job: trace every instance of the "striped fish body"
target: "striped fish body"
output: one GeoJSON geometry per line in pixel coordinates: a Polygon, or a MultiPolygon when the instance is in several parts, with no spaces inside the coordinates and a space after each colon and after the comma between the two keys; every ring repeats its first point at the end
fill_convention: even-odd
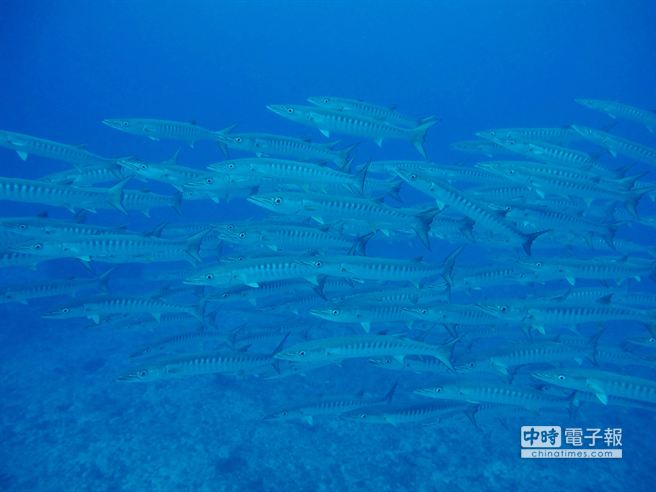
{"type": "Polygon", "coordinates": [[[465,416],[464,412],[472,405],[460,404],[452,404],[444,402],[439,403],[402,405],[377,406],[361,408],[345,413],[343,418],[364,423],[399,425],[407,424],[428,423],[434,423],[460,415],[465,416]]]}
{"type": "Polygon", "coordinates": [[[648,403],[656,403],[656,382],[648,379],[622,375],[612,372],[594,369],[578,368],[563,368],[545,371],[534,374],[536,378],[557,386],[576,390],[594,393],[602,404],[609,404],[609,398],[616,397],[648,403]]]}
{"type": "Polygon", "coordinates": [[[221,137],[220,141],[231,149],[253,152],[258,156],[284,156],[306,161],[332,162],[343,169],[350,161],[349,155],[352,147],[339,150],[334,148],[338,142],[320,144],[297,138],[261,133],[229,133],[221,137]]]}
{"type": "Polygon", "coordinates": [[[297,122],[319,129],[327,138],[332,132],[369,138],[375,141],[378,145],[382,145],[383,140],[391,138],[412,141],[422,155],[426,157],[423,148],[423,142],[427,129],[434,125],[437,121],[431,120],[411,129],[393,125],[387,122],[364,116],[329,110],[311,106],[271,105],[266,107],[278,115],[297,122]]]}
{"type": "Polygon", "coordinates": [[[125,297],[112,297],[91,301],[84,301],[84,311],[87,317],[97,322],[103,317],[115,314],[132,314],[143,313],[152,315],[155,319],[159,321],[163,313],[186,313],[201,319],[199,308],[196,306],[189,306],[173,304],[153,298],[125,297]]]}
{"type": "Polygon", "coordinates": [[[433,118],[414,119],[403,115],[393,108],[375,104],[360,100],[354,99],[323,96],[313,96],[308,98],[308,102],[325,109],[347,113],[358,114],[370,118],[383,121],[393,125],[411,128],[415,127],[428,120],[433,118]]]}
{"type": "Polygon", "coordinates": [[[656,149],[644,145],[609,133],[587,127],[573,126],[574,129],[585,139],[606,149],[615,157],[621,155],[656,167],[656,149]]]}
{"type": "Polygon", "coordinates": [[[83,188],[67,185],[58,185],[40,181],[11,178],[0,178],[0,200],[6,200],[64,207],[70,210],[79,210],[83,209],[93,211],[99,208],[108,208],[113,207],[124,212],[122,202],[123,182],[109,189],[95,188],[83,188]]]}
{"type": "Polygon", "coordinates": [[[192,355],[159,362],[137,369],[118,378],[119,381],[130,382],[145,382],[212,374],[238,374],[247,373],[272,363],[271,354],[253,354],[245,352],[226,352],[224,353],[214,353],[203,355],[192,355]]]}
{"type": "Polygon", "coordinates": [[[51,174],[41,178],[38,180],[54,184],[67,185],[74,185],[80,187],[90,187],[102,183],[115,182],[134,175],[131,171],[115,164],[99,166],[87,166],[77,169],[51,174]]]}
{"type": "Polygon", "coordinates": [[[188,143],[193,147],[196,141],[205,140],[216,141],[221,132],[214,132],[191,123],[175,121],[154,119],[143,119],[131,118],[129,119],[109,119],[103,120],[104,124],[110,127],[124,132],[149,138],[152,140],[167,139],[180,140],[188,143]]]}
{"type": "Polygon", "coordinates": [[[576,99],[576,102],[594,110],[605,112],[612,118],[620,118],[639,123],[647,127],[653,133],[656,129],[656,113],[626,104],[614,101],[587,99],[576,99]]]}
{"type": "Polygon", "coordinates": [[[0,131],[0,146],[15,150],[22,160],[26,160],[30,154],[51,159],[72,163],[81,166],[109,166],[113,164],[113,160],[101,157],[87,151],[81,146],[69,145],[14,132],[0,131]]]}
{"type": "Polygon", "coordinates": [[[384,335],[362,335],[364,336],[336,337],[302,343],[285,349],[275,355],[276,358],[287,360],[308,362],[331,361],[337,362],[345,359],[378,357],[385,355],[391,355],[400,359],[408,355],[431,355],[437,358],[450,368],[452,367],[450,361],[451,345],[435,346],[407,339],[384,335]]]}

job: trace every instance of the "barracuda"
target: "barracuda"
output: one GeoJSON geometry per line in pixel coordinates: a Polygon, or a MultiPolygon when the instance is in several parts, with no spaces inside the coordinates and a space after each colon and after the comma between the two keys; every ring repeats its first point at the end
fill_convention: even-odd
{"type": "Polygon", "coordinates": [[[429,121],[436,121],[437,117],[431,116],[419,119],[414,119],[400,113],[394,108],[384,106],[370,103],[361,100],[326,96],[313,96],[306,99],[311,103],[317,106],[328,109],[341,112],[358,114],[386,122],[395,125],[413,128],[429,121]]]}
{"type": "Polygon", "coordinates": [[[76,258],[86,261],[129,262],[137,262],[148,263],[156,261],[188,261],[195,266],[202,261],[199,255],[199,250],[205,231],[184,240],[162,239],[155,237],[122,234],[118,235],[105,234],[85,237],[73,240],[50,238],[39,238],[21,243],[12,247],[12,250],[52,258],[76,258]]]}
{"type": "Polygon", "coordinates": [[[357,174],[353,175],[326,167],[311,163],[287,160],[263,158],[224,161],[209,165],[208,169],[223,174],[236,176],[238,181],[245,181],[253,185],[257,185],[265,183],[294,184],[316,188],[331,186],[339,186],[351,191],[362,193],[364,189],[365,178],[367,174],[368,164],[363,165],[357,174]]]}
{"type": "Polygon", "coordinates": [[[450,146],[451,148],[462,152],[483,154],[491,158],[495,155],[504,154],[513,154],[513,153],[501,145],[491,141],[485,140],[472,140],[470,141],[463,141],[452,143],[450,146]]]}
{"type": "Polygon", "coordinates": [[[548,278],[565,278],[570,285],[575,285],[577,279],[591,279],[611,281],[619,284],[631,278],[639,281],[644,277],[656,278],[656,261],[643,259],[628,259],[624,257],[610,256],[601,256],[586,260],[552,257],[545,257],[533,260],[519,260],[519,264],[524,268],[532,270],[539,276],[544,276],[548,278]]]}
{"type": "Polygon", "coordinates": [[[176,121],[154,119],[150,119],[128,118],[130,119],[107,119],[103,120],[104,124],[114,129],[140,136],[144,136],[156,141],[160,139],[170,139],[183,141],[189,144],[193,148],[195,143],[202,140],[207,140],[216,142],[224,132],[229,132],[232,126],[220,131],[212,131],[201,127],[196,124],[176,121]]]}
{"type": "Polygon", "coordinates": [[[387,323],[401,321],[407,321],[403,305],[384,304],[378,303],[376,304],[361,304],[355,305],[339,304],[319,309],[311,309],[309,314],[328,321],[340,323],[356,323],[361,325],[367,334],[370,332],[372,323],[387,323]]]}
{"type": "MultiPolygon", "coordinates": [[[[572,179],[562,178],[553,174],[555,173],[562,174],[561,170],[554,168],[544,173],[535,172],[535,166],[529,167],[521,163],[517,165],[510,161],[495,161],[476,164],[481,168],[501,174],[512,180],[531,187],[542,197],[549,193],[582,198],[589,207],[594,200],[600,200],[623,203],[629,213],[634,217],[639,217],[636,208],[641,198],[646,194],[656,191],[656,187],[633,188],[617,187],[612,181],[601,181],[593,179],[584,180],[580,178],[572,179]]],[[[632,176],[631,180],[636,180],[632,176]]]]}
{"type": "Polygon", "coordinates": [[[373,139],[380,147],[384,139],[389,138],[409,140],[425,159],[426,154],[423,146],[427,130],[435,124],[437,120],[429,120],[413,128],[404,128],[373,118],[309,106],[291,105],[270,105],[266,107],[273,112],[287,119],[319,129],[324,136],[329,137],[331,132],[360,136],[373,139]]]}
{"type": "Polygon", "coordinates": [[[270,354],[256,354],[244,352],[227,352],[225,353],[212,353],[204,355],[194,355],[156,362],[120,376],[117,380],[123,382],[147,382],[210,374],[231,374],[236,375],[246,373],[270,364],[274,361],[270,354]]]}
{"type": "Polygon", "coordinates": [[[114,163],[113,159],[106,158],[90,153],[82,146],[69,145],[27,135],[18,133],[0,130],[0,146],[15,150],[22,160],[26,160],[30,154],[51,159],[72,163],[81,166],[110,166],[114,163]]]}
{"type": "Polygon", "coordinates": [[[632,141],[603,131],[581,126],[573,125],[571,127],[585,139],[604,148],[609,151],[614,158],[619,154],[656,167],[656,149],[632,141]]]}
{"type": "Polygon", "coordinates": [[[129,177],[133,177],[134,173],[128,169],[115,164],[95,166],[87,166],[80,168],[47,175],[38,179],[41,181],[54,184],[67,185],[73,185],[81,187],[93,186],[102,183],[116,182],[118,180],[123,180],[129,177]]]}
{"type": "Polygon", "coordinates": [[[491,136],[490,132],[478,132],[477,136],[488,139],[505,147],[509,150],[528,158],[537,160],[545,163],[554,164],[566,167],[593,172],[603,176],[616,176],[616,173],[599,164],[597,159],[586,153],[581,151],[543,142],[518,139],[512,137],[505,139],[491,136]]]}
{"type": "Polygon", "coordinates": [[[507,239],[509,243],[521,244],[525,253],[530,256],[532,243],[537,237],[549,231],[545,230],[529,234],[522,233],[513,227],[502,215],[496,214],[486,207],[475,202],[459,191],[445,184],[438,184],[428,177],[402,171],[396,171],[399,176],[412,186],[436,199],[439,205],[451,207],[469,218],[479,225],[507,239]]]}
{"type": "Polygon", "coordinates": [[[382,258],[355,256],[328,256],[321,258],[314,257],[302,260],[304,264],[314,267],[319,272],[326,275],[362,280],[409,282],[418,287],[426,283],[427,279],[440,277],[449,283],[455,262],[463,247],[459,247],[447,257],[442,264],[427,263],[420,261],[396,260],[388,258],[382,258]]]}
{"type": "Polygon", "coordinates": [[[415,404],[378,406],[356,409],[341,415],[344,419],[356,421],[364,423],[381,424],[389,424],[395,426],[405,424],[428,423],[438,423],[446,419],[459,415],[464,415],[467,410],[473,406],[465,404],[437,403],[432,403],[430,404],[415,404]]]}
{"type": "Polygon", "coordinates": [[[536,378],[550,384],[574,390],[593,393],[603,405],[609,404],[609,397],[625,398],[648,403],[656,403],[656,382],[646,379],[622,375],[612,372],[593,369],[575,368],[561,368],[548,371],[542,371],[532,374],[536,378]]]}
{"type": "Polygon", "coordinates": [[[409,355],[432,355],[450,369],[454,369],[450,360],[455,341],[436,346],[404,338],[384,335],[365,335],[363,336],[352,336],[327,338],[301,343],[283,350],[276,354],[275,358],[299,362],[310,362],[331,361],[336,363],[345,359],[378,357],[384,355],[390,355],[400,360],[409,355]]]}
{"type": "Polygon", "coordinates": [[[50,319],[63,319],[84,316],[98,324],[102,318],[116,314],[136,314],[147,313],[159,322],[163,313],[186,313],[202,321],[203,317],[204,303],[197,305],[181,305],[170,303],[151,297],[110,297],[83,301],[61,307],[43,314],[42,317],[50,319]]]}
{"type": "Polygon", "coordinates": [[[117,160],[117,164],[127,172],[148,179],[168,184],[181,191],[186,183],[205,179],[213,175],[213,173],[184,166],[177,165],[177,153],[170,159],[160,163],[152,163],[132,157],[117,160]]]}
{"type": "Polygon", "coordinates": [[[590,99],[575,99],[576,102],[591,109],[604,112],[614,119],[620,118],[636,122],[645,126],[653,133],[656,129],[656,114],[652,111],[642,109],[626,104],[614,101],[590,99]]]}
{"type": "Polygon", "coordinates": [[[385,395],[379,398],[367,398],[360,396],[355,397],[351,395],[340,396],[336,396],[297,406],[285,408],[264,417],[264,420],[270,421],[305,420],[308,424],[313,425],[315,417],[326,416],[334,417],[361,408],[373,405],[390,403],[396,390],[397,385],[396,382],[385,395]]]}
{"type": "Polygon", "coordinates": [[[222,239],[233,244],[241,246],[262,246],[275,252],[281,252],[300,251],[313,252],[329,250],[345,250],[351,253],[364,254],[368,240],[375,234],[370,233],[359,238],[353,238],[328,230],[309,227],[289,225],[275,226],[267,226],[253,225],[243,228],[239,228],[221,235],[222,239]]]}
{"type": "MultiPolygon", "coordinates": [[[[475,357],[473,362],[476,366],[476,371],[497,371],[505,376],[514,373],[519,366],[535,364],[582,363],[584,358],[593,358],[595,351],[594,345],[579,345],[575,346],[565,343],[543,341],[545,342],[518,343],[500,351],[489,350],[482,356],[475,357]]],[[[467,373],[468,369],[466,364],[462,372],[467,373]]]]}
{"type": "Polygon", "coordinates": [[[123,190],[122,206],[127,210],[137,211],[143,214],[147,217],[150,217],[150,211],[154,208],[171,208],[179,214],[182,213],[180,208],[182,199],[182,193],[177,193],[173,195],[163,195],[144,190],[123,190]]]}
{"type": "Polygon", "coordinates": [[[178,334],[162,339],[131,354],[129,358],[134,358],[158,354],[175,352],[192,353],[202,353],[209,350],[215,350],[224,345],[230,345],[230,338],[222,333],[216,333],[205,331],[195,331],[178,334]]]}
{"type": "Polygon", "coordinates": [[[472,403],[491,403],[516,406],[536,410],[569,405],[569,399],[548,395],[535,390],[493,383],[462,382],[452,384],[437,386],[415,390],[416,394],[432,398],[461,401],[472,403]]]}
{"type": "Polygon", "coordinates": [[[506,140],[510,139],[541,142],[549,142],[559,144],[566,144],[580,139],[580,136],[570,127],[543,127],[541,128],[502,128],[490,130],[483,132],[490,141],[494,139],[506,140]]]}
{"type": "Polygon", "coordinates": [[[109,276],[114,269],[110,269],[97,278],[70,278],[63,280],[51,281],[47,282],[5,287],[0,292],[0,300],[7,302],[19,302],[27,305],[27,300],[64,295],[71,295],[75,296],[79,291],[93,289],[97,289],[106,293],[109,276]]]}
{"type": "Polygon", "coordinates": [[[248,201],[262,207],[275,212],[289,215],[293,214],[312,218],[321,223],[328,221],[342,221],[350,219],[364,222],[368,224],[372,230],[380,229],[389,234],[388,229],[413,230],[425,246],[430,250],[430,243],[428,237],[428,229],[435,215],[439,212],[438,209],[430,209],[420,213],[415,213],[406,209],[393,208],[380,202],[362,198],[354,198],[347,196],[329,196],[306,193],[283,192],[277,193],[256,194],[249,197],[248,201]]]}
{"type": "Polygon", "coordinates": [[[540,304],[533,306],[529,304],[512,305],[498,304],[478,304],[484,311],[503,320],[529,324],[543,334],[546,326],[575,326],[585,323],[596,323],[612,321],[631,321],[643,323],[655,320],[656,314],[652,311],[647,311],[628,308],[603,305],[597,303],[585,305],[557,305],[551,306],[540,304]]]}
{"type": "Polygon", "coordinates": [[[295,256],[288,257],[269,257],[246,259],[242,261],[225,263],[206,268],[187,277],[183,283],[194,285],[232,286],[241,285],[258,288],[261,282],[303,278],[316,285],[319,283],[317,269],[314,265],[305,263],[295,256]]]}
{"type": "Polygon", "coordinates": [[[37,203],[47,205],[64,207],[72,211],[79,210],[88,210],[94,212],[99,208],[106,208],[113,207],[126,214],[122,201],[124,192],[123,188],[127,180],[123,180],[109,189],[97,188],[80,188],[75,186],[46,183],[41,181],[12,178],[0,178],[0,200],[5,200],[30,203],[37,203]]]}
{"type": "Polygon", "coordinates": [[[232,149],[256,153],[258,157],[275,155],[286,156],[306,161],[332,162],[342,169],[347,168],[351,161],[351,154],[356,145],[349,146],[342,149],[335,149],[339,142],[334,142],[321,144],[297,138],[263,133],[230,133],[222,135],[219,141],[221,145],[232,149]]]}
{"type": "Polygon", "coordinates": [[[373,173],[383,173],[396,174],[397,170],[405,172],[416,172],[428,178],[450,182],[488,183],[501,180],[499,176],[473,167],[463,166],[449,166],[432,162],[420,161],[390,160],[392,161],[374,161],[369,164],[369,171],[373,173]]]}
{"type": "Polygon", "coordinates": [[[487,326],[492,325],[499,324],[499,320],[493,316],[484,312],[475,305],[464,305],[450,304],[410,307],[403,307],[404,311],[413,318],[450,325],[464,324],[465,325],[483,325],[487,326]]]}

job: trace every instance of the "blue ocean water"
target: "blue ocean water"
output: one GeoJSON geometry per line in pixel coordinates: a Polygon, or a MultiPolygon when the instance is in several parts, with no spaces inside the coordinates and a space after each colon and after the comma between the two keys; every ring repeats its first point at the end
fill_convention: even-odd
{"type": "MultiPolygon", "coordinates": [[[[1,128],[70,144],[83,144],[92,152],[109,157],[135,156],[159,163],[180,149],[179,163],[199,169],[225,158],[215,144],[200,141],[193,149],[172,140],[153,141],[107,128],[102,119],[140,117],[192,122],[216,131],[237,122],[236,131],[273,133],[325,141],[317,130],[280,118],[265,108],[270,103],[303,103],[309,95],[327,95],[357,98],[389,106],[418,117],[437,115],[441,121],[428,132],[425,146],[431,162],[468,165],[488,158],[454,151],[451,142],[474,139],[476,131],[505,127],[557,127],[574,123],[605,129],[614,120],[576,104],[574,98],[618,100],[646,109],[656,109],[656,8],[651,1],[358,1],[196,1],[26,2],[6,0],[0,13],[1,128]]],[[[313,426],[301,421],[268,422],[262,417],[288,405],[297,405],[338,394],[382,395],[396,381],[398,401],[412,401],[412,389],[439,382],[442,376],[385,371],[358,359],[278,380],[244,376],[204,376],[141,384],[122,384],[115,379],[135,365],[128,357],[134,350],[176,332],[95,326],[89,319],[48,320],[40,315],[68,300],[61,298],[0,304],[0,490],[33,491],[152,491],[479,490],[653,490],[654,413],[643,409],[588,404],[573,416],[566,409],[526,416],[509,409],[474,426],[463,416],[429,424],[369,425],[337,418],[317,418],[313,426]],[[624,458],[616,460],[535,460],[519,458],[521,425],[623,429],[624,458]]],[[[104,209],[87,217],[87,223],[147,231],[161,223],[224,222],[271,216],[241,198],[229,202],[183,201],[181,216],[170,208],[154,208],[150,217],[104,209]]],[[[2,286],[91,275],[77,260],[60,259],[41,263],[37,268],[1,268],[2,286]]],[[[166,265],[121,264],[111,276],[110,293],[135,296],[162,288],[146,279],[167,269],[166,265]]],[[[440,262],[454,247],[437,239],[428,253],[417,240],[390,244],[378,235],[370,242],[369,255],[440,262]]],[[[35,179],[71,166],[32,155],[25,162],[9,149],[1,149],[0,176],[35,179]]],[[[389,140],[380,147],[363,139],[337,135],[343,145],[360,142],[354,154],[356,165],[384,159],[420,159],[409,142],[389,140]]],[[[65,208],[3,201],[0,210],[2,217],[31,216],[47,211],[50,218],[73,218],[65,208]]],[[[316,329],[311,317],[288,312],[278,323],[296,334],[311,329],[311,339],[331,335],[334,324],[316,329]]],[[[640,323],[610,323],[601,340],[619,346],[625,337],[647,334],[640,323]]],[[[611,132],[656,148],[656,137],[642,126],[619,120],[611,132]]],[[[473,265],[493,262],[485,244],[467,245],[457,264],[473,265]]],[[[654,248],[653,228],[621,227],[617,237],[654,248]]],[[[243,314],[247,331],[272,320],[254,308],[243,314]]],[[[132,181],[126,187],[172,195],[169,185],[132,181]]],[[[407,185],[401,191],[406,207],[430,201],[407,185]]],[[[601,161],[634,165],[635,174],[649,170],[648,165],[600,154],[601,161]]],[[[220,330],[237,326],[219,307],[216,322],[220,330]]],[[[654,369],[630,367],[629,374],[654,379],[654,369]]],[[[640,205],[641,216],[654,215],[654,203],[646,197],[640,205]]],[[[655,293],[654,281],[630,282],[631,287],[655,293]]],[[[524,296],[524,287],[510,287],[503,293],[512,299],[524,296]]],[[[398,325],[378,326],[373,331],[399,331],[398,325]]],[[[256,348],[271,351],[278,339],[256,348]]],[[[508,258],[521,256],[514,250],[504,252],[508,258]]],[[[586,326],[585,335],[594,333],[597,326],[586,326]]],[[[590,251],[586,257],[612,254],[590,251]]],[[[108,265],[91,264],[100,273],[108,265]]]]}

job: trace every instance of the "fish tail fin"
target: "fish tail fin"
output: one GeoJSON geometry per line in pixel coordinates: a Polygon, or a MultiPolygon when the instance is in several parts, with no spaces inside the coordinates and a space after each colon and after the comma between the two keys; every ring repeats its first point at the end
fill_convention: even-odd
{"type": "Polygon", "coordinates": [[[126,184],[132,177],[127,177],[122,180],[107,190],[109,204],[121,212],[127,215],[127,211],[125,209],[123,205],[123,190],[126,184]]]}
{"type": "Polygon", "coordinates": [[[374,236],[375,236],[376,232],[374,231],[359,237],[355,241],[353,245],[348,252],[348,255],[353,255],[366,256],[366,246],[369,240],[374,236]]]}
{"type": "Polygon", "coordinates": [[[337,150],[337,164],[341,170],[348,171],[353,161],[352,151],[360,144],[356,142],[342,149],[337,150]]]}
{"type": "Polygon", "coordinates": [[[398,179],[393,181],[392,180],[390,188],[387,192],[387,194],[399,202],[403,202],[400,195],[400,191],[404,180],[398,179]]]}
{"type": "Polygon", "coordinates": [[[371,161],[369,161],[361,167],[358,171],[354,177],[355,183],[355,187],[358,192],[362,194],[364,193],[365,182],[367,174],[371,161]]]}
{"type": "Polygon", "coordinates": [[[462,224],[459,230],[464,237],[471,242],[475,242],[474,234],[473,229],[475,222],[470,217],[465,217],[462,222],[462,224]]]}
{"type": "Polygon", "coordinates": [[[429,128],[436,124],[438,120],[432,120],[424,122],[416,127],[413,131],[412,143],[422,156],[426,159],[427,157],[424,146],[426,134],[429,128]]]}
{"type": "Polygon", "coordinates": [[[529,234],[524,235],[525,240],[522,244],[523,249],[528,256],[531,256],[531,246],[535,239],[546,233],[551,232],[551,229],[547,229],[540,231],[529,234]]]}
{"type": "Polygon", "coordinates": [[[224,139],[224,136],[232,131],[238,124],[235,123],[221,130],[215,132],[216,139],[216,143],[224,155],[228,156],[228,150],[227,145],[224,139]]]}
{"type": "Polygon", "coordinates": [[[419,238],[426,248],[430,251],[431,250],[430,241],[428,235],[429,229],[432,222],[435,216],[440,212],[440,208],[432,208],[421,212],[415,215],[416,223],[413,229],[419,238]]]}
{"type": "Polygon", "coordinates": [[[108,291],[108,283],[110,274],[115,271],[117,267],[114,267],[109,269],[102,274],[98,277],[98,287],[103,293],[107,293],[108,291]]]}
{"type": "Polygon", "coordinates": [[[209,232],[209,230],[204,230],[188,238],[185,245],[185,253],[193,264],[196,265],[202,262],[202,258],[200,256],[200,249],[202,242],[204,238],[209,232]]]}
{"type": "Polygon", "coordinates": [[[291,333],[292,332],[287,332],[279,343],[274,349],[271,354],[272,358],[274,356],[281,351],[291,333]]]}
{"type": "Polygon", "coordinates": [[[450,370],[455,372],[455,369],[452,364],[452,360],[455,346],[460,339],[460,337],[457,337],[445,343],[440,347],[443,351],[442,357],[439,360],[445,364],[450,370]]]}
{"type": "Polygon", "coordinates": [[[465,246],[460,246],[457,248],[446,257],[443,263],[443,271],[442,276],[447,284],[449,291],[452,285],[453,280],[452,276],[455,265],[457,258],[463,250],[465,246]]]}
{"type": "Polygon", "coordinates": [[[382,400],[387,403],[390,403],[392,400],[398,385],[398,381],[397,380],[383,397],[382,400]]]}
{"type": "Polygon", "coordinates": [[[646,187],[642,188],[636,189],[631,190],[630,196],[626,199],[625,203],[625,207],[632,216],[639,219],[639,215],[637,209],[638,204],[644,195],[652,193],[656,191],[656,187],[646,187]]]}
{"type": "Polygon", "coordinates": [[[178,215],[182,215],[181,206],[182,201],[183,197],[183,193],[181,191],[177,191],[173,196],[171,205],[178,215]]]}

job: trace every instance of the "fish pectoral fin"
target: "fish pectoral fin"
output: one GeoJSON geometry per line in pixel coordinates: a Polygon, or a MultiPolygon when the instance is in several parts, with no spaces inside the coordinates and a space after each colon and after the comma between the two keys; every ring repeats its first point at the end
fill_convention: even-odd
{"type": "Polygon", "coordinates": [[[401,363],[405,362],[404,361],[404,356],[402,355],[394,355],[393,358],[397,361],[401,363]]]}
{"type": "Polygon", "coordinates": [[[319,129],[319,130],[325,137],[329,138],[330,136],[330,131],[325,129],[319,129]]]}
{"type": "Polygon", "coordinates": [[[23,151],[18,151],[18,150],[16,151],[21,160],[25,161],[28,157],[28,153],[23,151]]]}
{"type": "Polygon", "coordinates": [[[383,138],[377,138],[373,140],[378,147],[382,147],[383,142],[383,138]]]}
{"type": "Polygon", "coordinates": [[[100,324],[100,315],[98,314],[91,314],[87,317],[93,320],[95,324],[100,324]]]}
{"type": "Polygon", "coordinates": [[[371,325],[372,324],[368,321],[364,321],[360,323],[366,333],[370,333],[371,325]]]}
{"type": "Polygon", "coordinates": [[[307,415],[309,416],[305,416],[304,419],[307,423],[308,425],[312,426],[314,425],[314,421],[313,416],[307,415]]]}
{"type": "Polygon", "coordinates": [[[255,288],[259,288],[259,286],[260,286],[258,282],[246,282],[245,285],[247,285],[249,287],[255,288]]]}

